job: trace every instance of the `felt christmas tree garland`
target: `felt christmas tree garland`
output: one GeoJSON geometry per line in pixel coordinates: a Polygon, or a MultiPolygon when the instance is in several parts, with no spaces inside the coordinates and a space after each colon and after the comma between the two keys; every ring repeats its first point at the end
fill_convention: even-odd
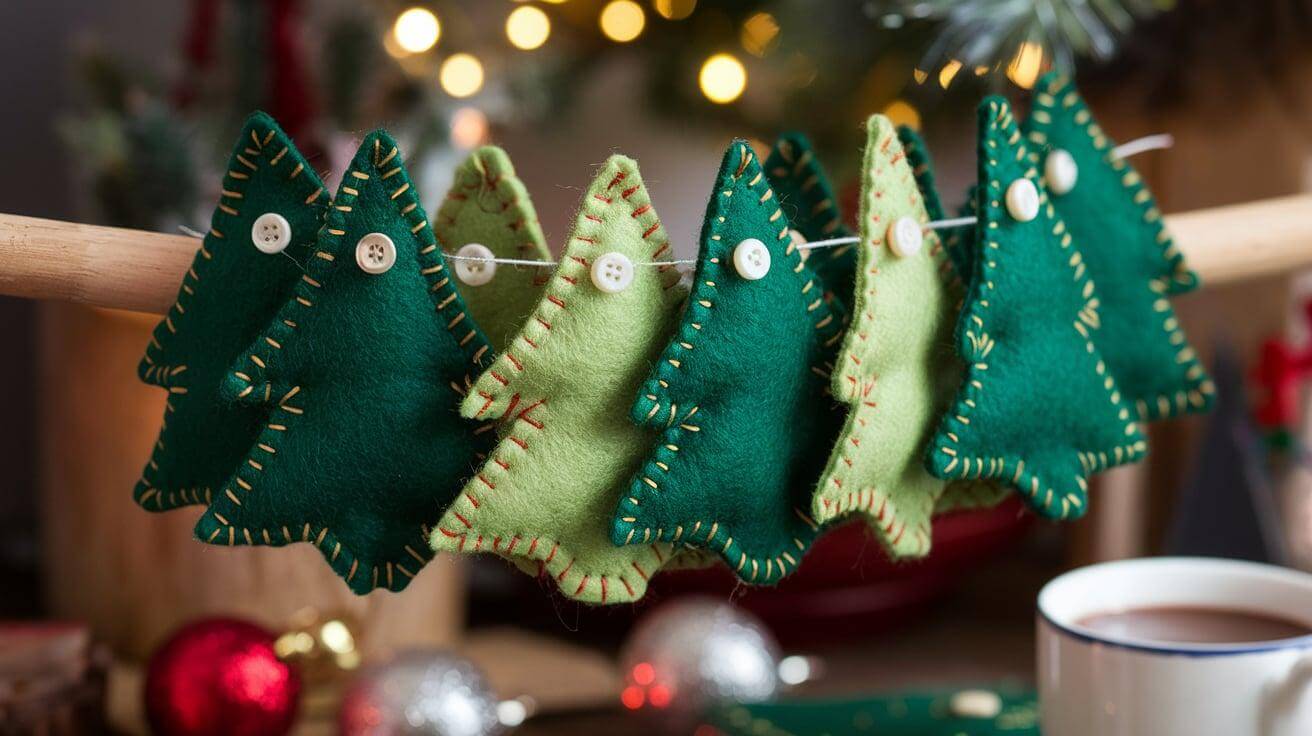
{"type": "Polygon", "coordinates": [[[486,339],[468,316],[393,140],[383,132],[368,135],[344,176],[308,264],[291,297],[235,363],[220,389],[230,399],[265,407],[270,416],[262,431],[195,528],[203,541],[229,545],[313,543],[354,592],[362,594],[379,587],[400,591],[431,557],[427,535],[478,464],[492,434],[457,415],[458,406],[473,378],[492,358],[486,339]]]}
{"type": "Polygon", "coordinates": [[[654,441],[657,432],[633,425],[614,397],[635,395],[670,331],[686,293],[673,266],[639,267],[634,263],[663,263],[672,257],[669,242],[635,164],[623,156],[612,156],[584,195],[574,229],[539,305],[498,359],[477,381],[461,407],[465,417],[500,420],[497,444],[488,461],[463,490],[430,537],[438,551],[490,553],[531,562],[567,597],[591,603],[610,604],[635,601],[645,593],[649,579],[676,554],[672,545],[664,542],[621,547],[610,544],[609,527],[614,506],[654,441]]]}
{"type": "Polygon", "coordinates": [[[266,412],[260,407],[235,405],[219,400],[216,389],[230,365],[282,303],[296,280],[328,206],[322,181],[275,122],[262,112],[248,118],[230,157],[211,224],[184,278],[175,303],[156,327],[139,367],[140,380],[169,390],[159,437],[133,493],[137,502],[148,510],[163,511],[184,505],[209,503],[215,491],[240,461],[259,432],[266,412]]]}
{"type": "MultiPolygon", "coordinates": [[[[432,222],[437,240],[450,252],[523,260],[550,260],[551,256],[526,188],[518,178],[506,153],[495,146],[485,146],[471,153],[455,172],[453,184],[432,222]]],[[[546,280],[541,269],[525,266],[456,260],[453,264],[459,290],[473,319],[483,330],[493,348],[499,351],[507,346],[536,304],[546,280]]]]}
{"type": "Polygon", "coordinates": [[[692,291],[680,325],[633,404],[633,420],[664,432],[619,503],[611,540],[622,545],[669,541],[696,546],[719,554],[742,581],[767,585],[794,570],[820,529],[809,513],[811,492],[838,429],[839,417],[824,389],[842,332],[788,231],[788,224],[755,156],[744,141],[735,141],[726,153],[706,212],[692,291]]]}
{"type": "Polygon", "coordinates": [[[1099,325],[1099,300],[1082,255],[1048,197],[1007,102],[992,97],[981,104],[979,116],[979,180],[973,275],[957,328],[957,348],[968,369],[963,383],[928,448],[929,470],[944,479],[987,479],[1011,484],[1037,513],[1053,519],[1081,516],[1087,508],[1087,477],[1108,467],[1136,460],[1147,450],[1135,414],[1123,398],[1092,338],[1099,325]]]}

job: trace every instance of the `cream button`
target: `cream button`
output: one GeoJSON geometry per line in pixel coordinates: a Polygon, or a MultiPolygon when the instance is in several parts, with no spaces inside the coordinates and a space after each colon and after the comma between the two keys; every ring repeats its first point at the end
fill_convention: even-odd
{"type": "Polygon", "coordinates": [[[256,248],[265,254],[275,254],[284,250],[291,243],[292,231],[289,222],[279,214],[272,211],[259,216],[254,222],[251,235],[252,241],[256,248]]]}
{"type": "Polygon", "coordinates": [[[396,260],[396,249],[392,239],[385,234],[376,232],[365,235],[358,241],[355,252],[357,265],[365,272],[371,274],[382,274],[389,270],[394,264],[396,260]]]}
{"type": "Polygon", "coordinates": [[[454,267],[457,277],[461,282],[471,286],[479,286],[489,283],[495,275],[497,264],[493,261],[494,255],[490,249],[480,243],[470,243],[461,247],[457,252],[454,261],[454,267]]]}
{"type": "Polygon", "coordinates": [[[886,239],[891,250],[898,257],[910,257],[919,253],[923,244],[923,233],[921,225],[915,218],[908,216],[903,216],[895,219],[888,228],[886,239]]]}
{"type": "Polygon", "coordinates": [[[1072,155],[1064,149],[1053,149],[1048,155],[1045,164],[1045,177],[1049,191],[1058,196],[1065,195],[1075,188],[1078,178],[1078,165],[1072,155]]]}
{"type": "Polygon", "coordinates": [[[748,280],[758,280],[762,278],[769,272],[771,264],[771,254],[763,242],[755,238],[750,238],[742,241],[736,246],[733,252],[733,265],[740,276],[748,280]]]}
{"type": "Polygon", "coordinates": [[[1039,210],[1039,195],[1034,183],[1027,178],[1021,178],[1012,182],[1006,190],[1005,199],[1006,207],[1011,217],[1020,222],[1030,222],[1037,217],[1039,210]]]}
{"type": "Polygon", "coordinates": [[[618,293],[624,291],[632,282],[635,274],[634,265],[629,257],[619,252],[608,252],[599,257],[593,262],[590,273],[593,284],[601,291],[605,293],[618,293]]]}

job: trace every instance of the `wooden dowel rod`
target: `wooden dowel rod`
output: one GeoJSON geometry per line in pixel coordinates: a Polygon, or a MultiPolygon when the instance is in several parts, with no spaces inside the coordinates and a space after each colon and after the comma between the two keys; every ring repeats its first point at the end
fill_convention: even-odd
{"type": "MultiPolygon", "coordinates": [[[[196,238],[0,214],[0,294],[37,299],[59,299],[108,308],[163,313],[172,305],[183,274],[199,245],[196,238]]],[[[1168,216],[1167,224],[1192,268],[1200,274],[1204,284],[1219,284],[1291,271],[1312,265],[1312,193],[1208,209],[1168,216]]]]}

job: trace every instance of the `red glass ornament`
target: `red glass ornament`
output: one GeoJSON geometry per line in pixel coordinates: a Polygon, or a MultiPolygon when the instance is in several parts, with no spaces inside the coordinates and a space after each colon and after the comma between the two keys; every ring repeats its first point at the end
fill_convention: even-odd
{"type": "Polygon", "coordinates": [[[180,629],[151,656],[144,691],[146,712],[153,732],[165,736],[283,736],[291,730],[297,715],[302,682],[295,670],[275,656],[274,634],[256,625],[236,619],[215,618],[196,621],[180,629]]]}

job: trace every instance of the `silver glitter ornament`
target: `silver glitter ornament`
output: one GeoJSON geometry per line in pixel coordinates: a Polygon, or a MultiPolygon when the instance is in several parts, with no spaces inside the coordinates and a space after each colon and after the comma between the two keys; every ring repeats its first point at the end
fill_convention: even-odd
{"type": "Polygon", "coordinates": [[[416,650],[403,653],[388,662],[365,669],[346,691],[339,714],[340,733],[344,736],[492,736],[505,732],[498,718],[498,700],[491,691],[483,675],[471,662],[447,652],[430,650],[416,650]]]}
{"type": "Polygon", "coordinates": [[[653,611],[638,623],[621,653],[621,666],[627,682],[620,699],[626,708],[650,712],[675,731],[698,717],[706,706],[717,701],[756,702],[772,699],[782,686],[778,671],[780,649],[767,628],[754,617],[720,600],[704,597],[678,599],[653,611]]]}

